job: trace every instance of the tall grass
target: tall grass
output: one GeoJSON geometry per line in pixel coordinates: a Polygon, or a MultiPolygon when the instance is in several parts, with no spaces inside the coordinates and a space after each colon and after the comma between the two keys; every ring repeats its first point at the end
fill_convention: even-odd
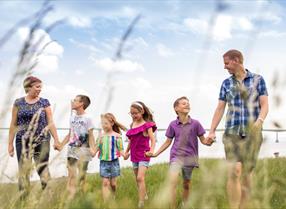
{"type": "MultiPolygon", "coordinates": [[[[46,190],[41,190],[40,182],[33,182],[30,194],[24,199],[19,198],[16,184],[1,184],[0,191],[0,208],[20,208],[24,209],[37,208],[44,208],[63,209],[67,208],[74,209],[121,208],[136,208],[138,200],[137,190],[135,178],[131,168],[124,168],[121,175],[118,179],[118,186],[115,199],[104,204],[102,200],[101,187],[101,177],[97,174],[91,174],[87,176],[87,182],[85,191],[80,191],[73,200],[68,200],[66,192],[66,183],[67,179],[64,177],[51,180],[46,190]]],[[[193,174],[191,198],[186,208],[209,209],[218,209],[229,208],[225,191],[226,179],[226,164],[224,160],[220,159],[202,159],[200,162],[200,168],[194,170],[193,174]]],[[[276,158],[274,159],[265,159],[259,160],[253,176],[253,188],[250,207],[252,209],[282,209],[286,208],[286,182],[285,178],[286,174],[286,158],[276,158]]],[[[156,202],[158,196],[162,195],[161,191],[164,190],[165,181],[167,177],[168,169],[168,164],[158,164],[151,167],[148,171],[146,177],[147,188],[149,199],[146,203],[145,208],[166,208],[165,204],[161,202],[156,202]]],[[[177,203],[180,208],[182,188],[182,181],[180,178],[177,190],[177,203]]]]}

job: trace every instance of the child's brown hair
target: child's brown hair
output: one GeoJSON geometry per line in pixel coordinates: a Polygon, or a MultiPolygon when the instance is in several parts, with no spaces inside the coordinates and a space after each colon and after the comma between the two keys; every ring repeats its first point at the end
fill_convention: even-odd
{"type": "Polygon", "coordinates": [[[83,102],[83,108],[85,109],[89,106],[91,102],[89,97],[85,95],[78,95],[75,97],[79,97],[81,102],[83,102]]]}

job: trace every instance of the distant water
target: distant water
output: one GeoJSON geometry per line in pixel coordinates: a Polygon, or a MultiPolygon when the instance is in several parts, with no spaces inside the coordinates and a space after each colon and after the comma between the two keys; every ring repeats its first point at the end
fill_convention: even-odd
{"type": "MultiPolygon", "coordinates": [[[[0,136],[0,140],[1,144],[0,149],[0,171],[1,173],[0,178],[0,182],[17,182],[17,174],[18,168],[16,156],[12,158],[8,156],[7,149],[8,135],[8,131],[3,131],[0,136]]],[[[270,132],[266,132],[264,135],[264,143],[263,143],[260,151],[259,158],[274,158],[274,152],[279,152],[279,156],[286,157],[286,133],[279,133],[279,142],[274,142],[276,141],[276,137],[275,133],[270,132]]],[[[67,176],[66,160],[67,146],[60,153],[51,149],[50,156],[50,172],[52,177],[58,177],[67,176]]],[[[217,142],[210,147],[199,144],[199,154],[200,158],[224,158],[224,150],[222,140],[222,133],[217,133],[217,142]]],[[[170,148],[169,148],[159,156],[151,159],[151,165],[157,163],[168,162],[169,158],[170,148]]],[[[88,173],[94,173],[99,171],[99,161],[96,156],[89,164],[88,173]]],[[[157,150],[165,140],[164,131],[157,132],[157,142],[155,150],[157,150]]],[[[120,159],[120,163],[121,167],[126,167],[132,165],[129,158],[127,161],[120,159]]],[[[61,141],[67,133],[67,131],[58,131],[61,141]]],[[[34,170],[31,179],[34,180],[38,180],[39,178],[34,170]]],[[[124,139],[124,147],[127,147],[127,143],[124,139]]]]}

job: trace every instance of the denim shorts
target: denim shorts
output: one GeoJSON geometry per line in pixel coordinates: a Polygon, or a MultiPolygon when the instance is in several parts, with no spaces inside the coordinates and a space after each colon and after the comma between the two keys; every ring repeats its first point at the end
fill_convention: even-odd
{"type": "Polygon", "coordinates": [[[173,172],[177,172],[181,169],[183,179],[186,180],[191,180],[192,174],[192,173],[194,166],[188,166],[180,165],[179,163],[173,162],[170,165],[170,171],[173,172]]]}
{"type": "Polygon", "coordinates": [[[106,178],[111,178],[115,177],[120,176],[120,166],[119,161],[120,160],[116,159],[112,161],[108,161],[100,160],[100,176],[106,178]]]}
{"type": "Polygon", "coordinates": [[[141,161],[137,162],[132,162],[133,168],[133,169],[137,169],[141,166],[144,166],[148,168],[149,166],[149,161],[141,161]]]}

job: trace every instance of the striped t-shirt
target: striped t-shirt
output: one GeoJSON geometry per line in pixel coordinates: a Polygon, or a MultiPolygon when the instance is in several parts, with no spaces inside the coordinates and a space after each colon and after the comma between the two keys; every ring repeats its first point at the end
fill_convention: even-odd
{"type": "Polygon", "coordinates": [[[97,140],[97,144],[99,148],[99,159],[102,160],[107,161],[111,161],[117,159],[119,156],[120,158],[120,151],[123,151],[123,143],[121,135],[101,135],[97,140]]]}

